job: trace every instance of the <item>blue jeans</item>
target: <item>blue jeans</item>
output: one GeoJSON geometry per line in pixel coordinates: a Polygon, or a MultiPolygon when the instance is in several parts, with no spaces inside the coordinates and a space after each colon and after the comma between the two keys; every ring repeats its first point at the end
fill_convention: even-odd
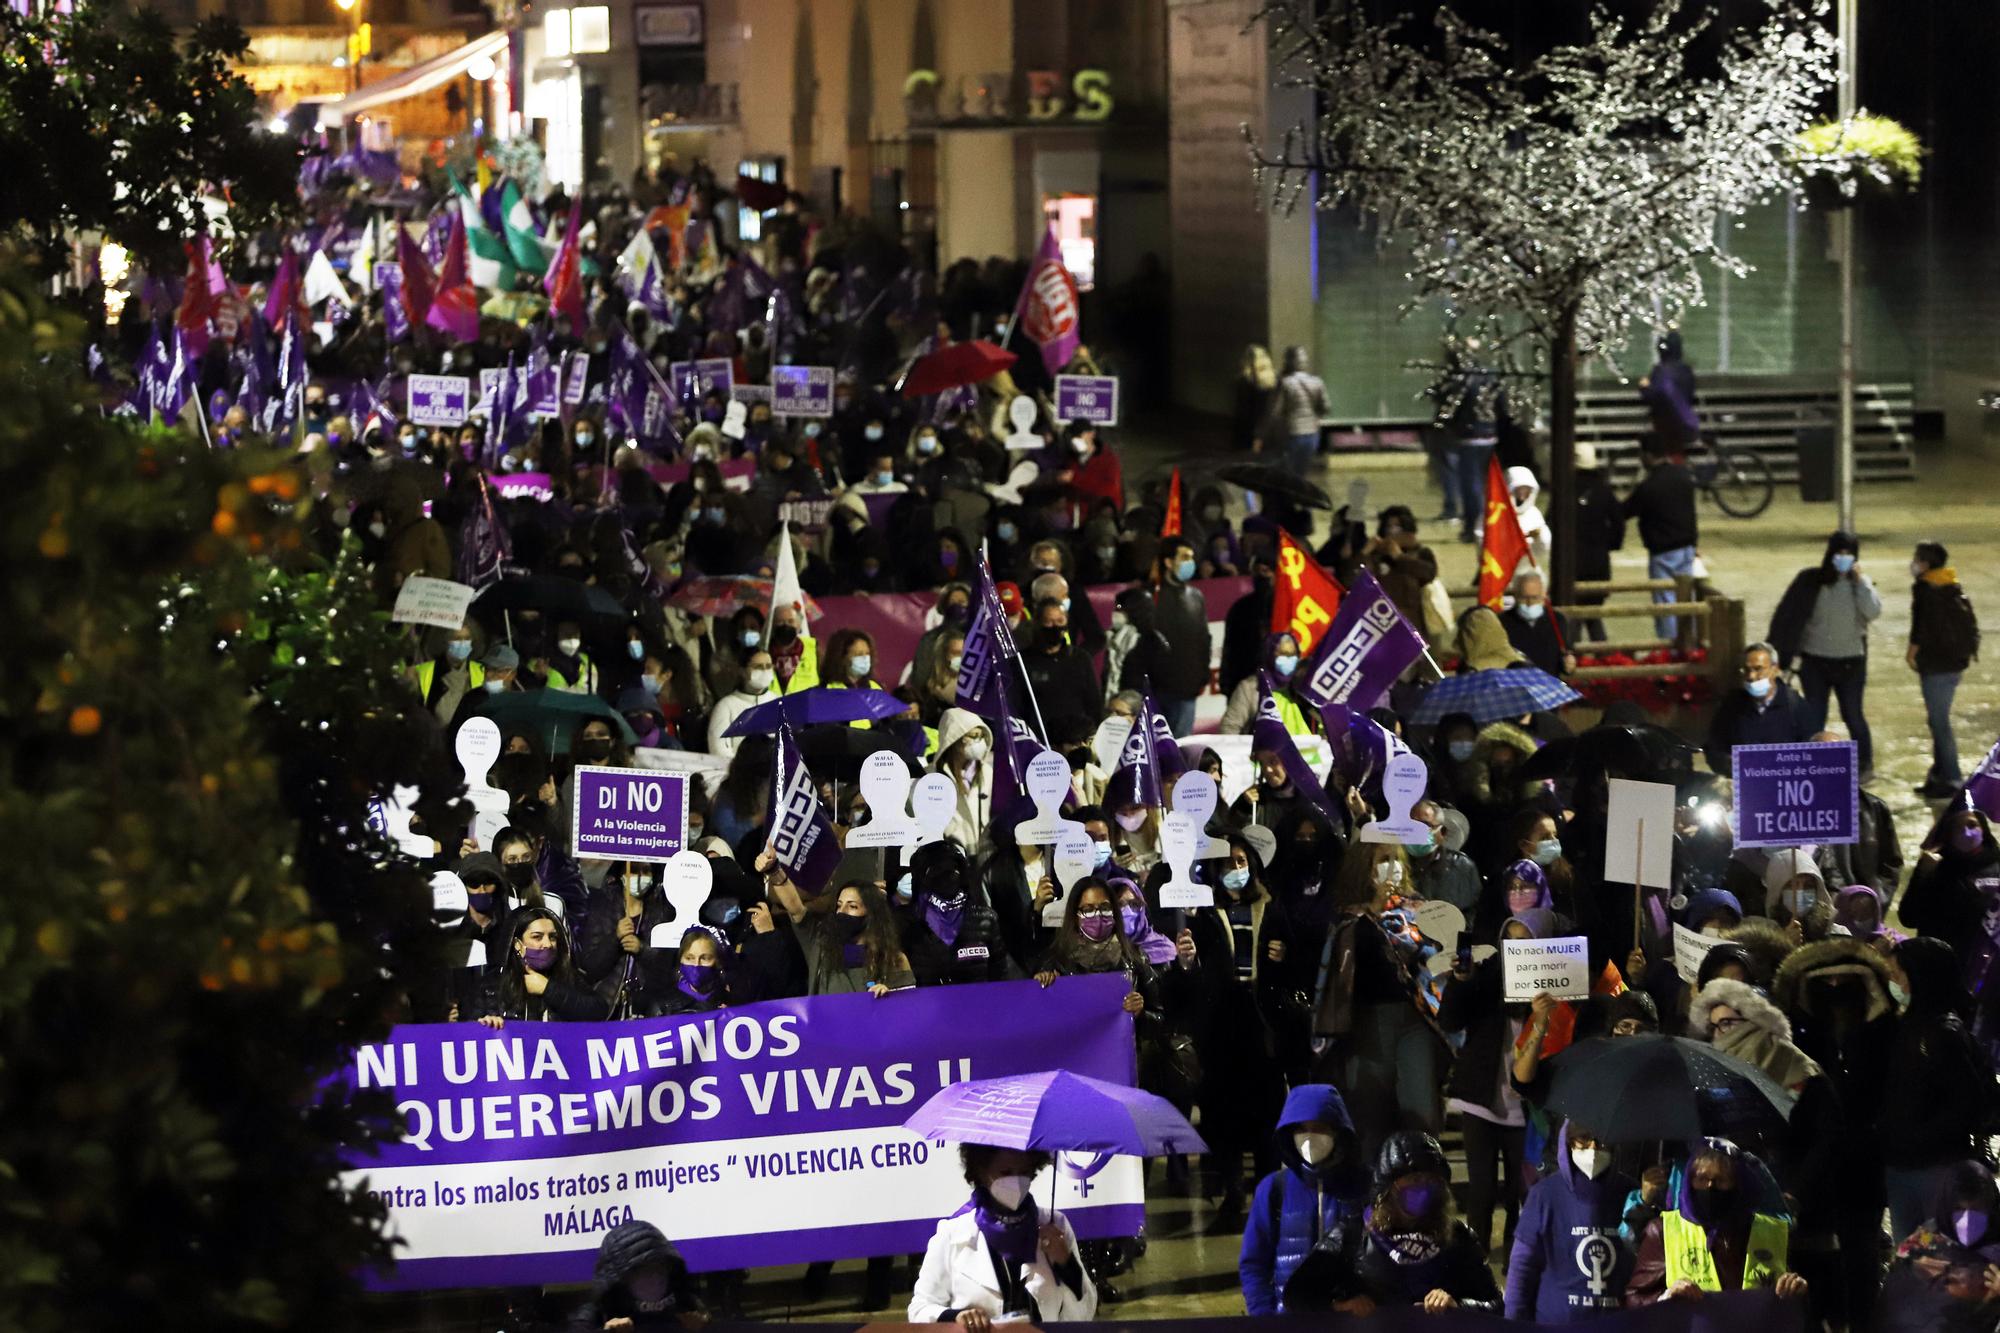
{"type": "Polygon", "coordinates": [[[1155,705],[1177,739],[1192,734],[1195,722],[1196,703],[1194,699],[1178,699],[1156,698],[1155,705]]]}
{"type": "Polygon", "coordinates": [[[1286,463],[1290,468],[1301,471],[1312,463],[1318,454],[1320,438],[1316,432],[1311,434],[1289,436],[1285,443],[1286,463]]]}
{"type": "Polygon", "coordinates": [[[1857,762],[1863,774],[1872,769],[1872,734],[1863,713],[1867,660],[1865,656],[1846,658],[1827,658],[1801,654],[1799,674],[1808,732],[1824,731],[1829,709],[1829,695],[1838,701],[1841,717],[1857,747],[1857,762]]]}
{"type": "Polygon", "coordinates": [[[1958,672],[1920,673],[1919,680],[1933,746],[1933,759],[1928,776],[1930,780],[1943,784],[1958,785],[1962,777],[1950,713],[1953,701],[1962,673],[1958,672]]]}
{"type": "Polygon", "coordinates": [[[1448,522],[1458,518],[1460,506],[1457,459],[1458,443],[1451,438],[1432,434],[1428,450],[1433,469],[1442,493],[1441,519],[1448,522]]]}
{"type": "Polygon", "coordinates": [[[1455,447],[1456,478],[1460,501],[1460,518],[1463,532],[1483,533],[1489,464],[1495,450],[1495,441],[1490,440],[1462,441],[1455,447]]]}
{"type": "MultiPolygon", "coordinates": [[[[1696,556],[1696,548],[1692,546],[1649,553],[1648,578],[1652,580],[1669,579],[1691,572],[1696,556]]],[[[1677,638],[1679,617],[1655,618],[1656,637],[1672,641],[1677,638]]],[[[1674,591],[1656,591],[1651,598],[1656,603],[1673,603],[1678,599],[1674,591]]]]}

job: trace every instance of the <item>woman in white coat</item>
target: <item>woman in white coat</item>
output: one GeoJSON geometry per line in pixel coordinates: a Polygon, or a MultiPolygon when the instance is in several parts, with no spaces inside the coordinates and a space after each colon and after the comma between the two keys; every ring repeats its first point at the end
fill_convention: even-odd
{"type": "Polygon", "coordinates": [[[969,1144],[959,1148],[966,1179],[974,1187],[970,1201],[958,1212],[940,1222],[928,1246],[907,1313],[909,1323],[957,1323],[969,1333],[983,1333],[1002,1316],[1043,1322],[1093,1319],[1098,1295],[1077,1253],[1077,1243],[1067,1218],[1042,1208],[1031,1195],[1034,1176],[1051,1163],[1049,1154],[969,1144]]]}

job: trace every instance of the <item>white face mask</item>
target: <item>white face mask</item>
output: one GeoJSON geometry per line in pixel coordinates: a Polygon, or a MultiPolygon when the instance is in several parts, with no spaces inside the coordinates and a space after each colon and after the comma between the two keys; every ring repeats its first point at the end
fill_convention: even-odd
{"type": "Polygon", "coordinates": [[[1144,809],[1130,812],[1120,812],[1115,815],[1115,820],[1119,827],[1128,833],[1137,831],[1145,823],[1146,813],[1144,809]]]}
{"type": "Polygon", "coordinates": [[[1303,1131],[1294,1134],[1294,1144],[1301,1159],[1309,1166],[1316,1165],[1328,1159],[1332,1154],[1335,1144],[1335,1138],[1332,1134],[1314,1131],[1303,1131]]]}
{"type": "Polygon", "coordinates": [[[987,1186],[988,1193],[1003,1210],[1012,1212],[1019,1208],[1029,1194],[1032,1184],[1032,1178],[1021,1174],[999,1177],[987,1186]]]}
{"type": "Polygon", "coordinates": [[[1388,887],[1399,887],[1403,881],[1403,868],[1401,862],[1393,860],[1377,863],[1374,869],[1374,878],[1377,885],[1388,887]]]}
{"type": "Polygon", "coordinates": [[[1571,1155],[1573,1163],[1586,1179],[1595,1180],[1611,1163],[1612,1155],[1610,1151],[1601,1147],[1587,1148],[1571,1148],[1571,1155]]]}
{"type": "Polygon", "coordinates": [[[987,743],[983,738],[975,737],[966,741],[963,748],[963,753],[970,762],[977,763],[983,761],[989,749],[987,743]]]}
{"type": "Polygon", "coordinates": [[[577,654],[580,648],[580,638],[566,638],[558,641],[557,646],[560,653],[565,656],[573,656],[577,654]]]}
{"type": "Polygon", "coordinates": [[[751,669],[747,674],[747,684],[751,693],[760,694],[768,690],[773,680],[774,672],[771,668],[751,669]]]}

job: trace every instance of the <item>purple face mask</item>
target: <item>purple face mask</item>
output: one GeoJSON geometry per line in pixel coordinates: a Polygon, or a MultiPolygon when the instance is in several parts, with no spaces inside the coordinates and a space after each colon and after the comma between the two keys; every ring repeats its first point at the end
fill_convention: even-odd
{"type": "Polygon", "coordinates": [[[1413,1218],[1420,1218],[1428,1215],[1436,1193],[1435,1187],[1427,1185],[1401,1185],[1396,1190],[1399,1203],[1406,1214],[1413,1218]]]}
{"type": "Polygon", "coordinates": [[[469,908],[483,916],[491,916],[495,894],[492,890],[468,892],[467,901],[469,908]]]}
{"type": "Polygon", "coordinates": [[[1116,932],[1116,918],[1109,910],[1096,910],[1080,914],[1078,920],[1079,929],[1085,938],[1093,942],[1101,942],[1113,936],[1116,932]]]}
{"type": "Polygon", "coordinates": [[[1954,1231],[1960,1243],[1968,1248],[1974,1246],[1986,1235],[1989,1219],[1988,1213],[1982,1210],[1960,1209],[1953,1212],[1954,1231]]]}
{"type": "Polygon", "coordinates": [[[718,968],[712,964],[701,964],[682,962],[679,966],[679,989],[693,997],[704,998],[712,994],[716,986],[718,968]]]}
{"type": "Polygon", "coordinates": [[[527,948],[522,951],[523,962],[528,969],[540,974],[546,974],[552,965],[557,951],[552,947],[527,948]]]}
{"type": "Polygon", "coordinates": [[[1977,852],[1984,843],[1984,831],[1978,824],[1971,824],[1955,829],[1952,836],[1958,849],[1967,854],[1977,852]]]}
{"type": "Polygon", "coordinates": [[[1135,905],[1125,905],[1120,908],[1120,913],[1125,930],[1128,935],[1137,935],[1146,923],[1146,916],[1143,909],[1135,905]]]}

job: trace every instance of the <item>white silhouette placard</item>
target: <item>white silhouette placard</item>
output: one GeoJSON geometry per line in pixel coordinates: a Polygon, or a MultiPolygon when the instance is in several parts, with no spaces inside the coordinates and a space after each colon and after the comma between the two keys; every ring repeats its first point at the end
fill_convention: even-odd
{"type": "Polygon", "coordinates": [[[1176,810],[1162,819],[1160,839],[1162,859],[1170,871],[1170,877],[1160,888],[1159,905],[1168,908],[1198,908],[1214,906],[1213,889],[1192,879],[1191,871],[1203,836],[1199,826],[1190,814],[1176,810]]]}
{"type": "Polygon", "coordinates": [[[844,845],[850,848],[906,847],[918,833],[918,826],[907,810],[912,778],[906,760],[897,752],[885,750],[869,754],[862,763],[859,778],[859,789],[869,811],[868,822],[849,831],[844,845]]]}
{"type": "Polygon", "coordinates": [[[727,405],[719,431],[725,438],[739,441],[745,438],[748,407],[742,401],[732,399],[727,405]]]}
{"type": "Polygon", "coordinates": [[[1042,750],[1029,761],[1026,768],[1025,782],[1028,795],[1036,809],[1036,817],[1016,825],[1015,844],[1025,846],[1053,846],[1072,830],[1081,831],[1082,825],[1061,815],[1061,804],[1072,796],[1071,772],[1067,759],[1053,750],[1042,750]]]}
{"type": "Polygon", "coordinates": [[[1075,824],[1072,829],[1063,833],[1053,846],[1050,861],[1053,867],[1053,876],[1062,890],[1043,908],[1043,925],[1059,927],[1062,923],[1068,897],[1078,883],[1095,871],[1095,843],[1081,824],[1075,824]]]}
{"type": "Polygon", "coordinates": [[[1012,429],[1005,439],[1005,448],[1010,451],[1030,451],[1042,449],[1045,443],[1042,437],[1034,432],[1033,428],[1038,416],[1038,409],[1034,400],[1025,395],[1016,395],[1008,405],[1008,418],[1012,429]]]}
{"type": "Polygon", "coordinates": [[[448,928],[457,925],[465,916],[468,906],[468,891],[463,881],[455,872],[440,871],[433,874],[430,881],[433,897],[433,915],[440,925],[448,928]]]}
{"type": "Polygon", "coordinates": [[[697,923],[700,910],[711,894],[713,885],[713,869],[709,858],[699,853],[685,850],[676,853],[662,865],[662,890],[674,913],[673,920],[655,925],[648,938],[651,947],[661,949],[678,949],[688,928],[697,923]]]}
{"type": "Polygon", "coordinates": [[[475,815],[471,829],[471,834],[479,850],[489,852],[493,850],[494,839],[510,825],[506,812],[495,813],[482,810],[475,815]]]}
{"type": "Polygon", "coordinates": [[[1134,723],[1132,719],[1113,715],[1105,719],[1096,730],[1092,743],[1092,749],[1100,768],[1109,773],[1115,770],[1134,723]]]}
{"type": "Polygon", "coordinates": [[[1390,811],[1385,818],[1368,823],[1359,830],[1359,837],[1362,842],[1405,844],[1421,842],[1431,835],[1430,827],[1411,817],[1410,810],[1423,797],[1427,780],[1427,768],[1423,760],[1406,751],[1390,759],[1384,769],[1382,789],[1390,811]]]}
{"type": "Polygon", "coordinates": [[[461,726],[455,738],[455,752],[467,784],[466,798],[477,812],[505,815],[511,804],[507,793],[490,785],[488,775],[501,753],[502,740],[499,728],[490,717],[473,717],[461,726]]]}
{"type": "Polygon", "coordinates": [[[1226,840],[1209,835],[1206,830],[1219,802],[1218,787],[1213,777],[1196,769],[1180,775],[1172,787],[1172,802],[1174,810],[1186,813],[1196,821],[1197,828],[1202,831],[1202,840],[1197,852],[1198,861],[1229,856],[1229,846],[1226,840]]]}
{"type": "Polygon", "coordinates": [[[946,774],[932,773],[917,780],[912,790],[911,805],[916,834],[914,843],[906,845],[905,850],[912,851],[918,846],[941,840],[947,827],[957,811],[958,793],[953,779],[946,774]]]}
{"type": "Polygon", "coordinates": [[[419,799],[420,789],[414,786],[397,786],[392,790],[391,798],[380,803],[384,833],[401,853],[417,859],[428,859],[437,853],[437,844],[428,836],[412,832],[411,827],[415,802],[419,799]]]}

